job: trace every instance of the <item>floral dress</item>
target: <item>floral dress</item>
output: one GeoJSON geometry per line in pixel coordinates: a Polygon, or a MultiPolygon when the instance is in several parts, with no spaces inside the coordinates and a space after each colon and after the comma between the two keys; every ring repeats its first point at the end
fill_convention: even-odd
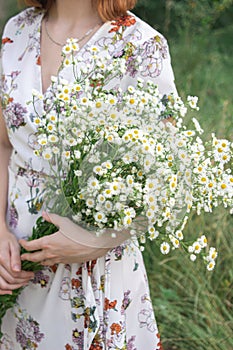
{"type": "MultiPolygon", "coordinates": [[[[44,350],[99,350],[158,350],[162,348],[150,298],[146,273],[140,250],[134,242],[126,241],[122,245],[111,250],[102,258],[81,264],[60,264],[45,268],[37,273],[35,277],[20,295],[15,306],[7,312],[3,320],[2,327],[3,336],[0,342],[0,349],[21,350],[39,349],[44,350]]],[[[40,50],[41,22],[45,12],[30,8],[25,10],[9,21],[5,28],[2,41],[1,66],[1,97],[4,117],[13,150],[9,166],[9,182],[7,220],[10,230],[19,238],[27,238],[31,234],[33,225],[40,214],[42,203],[41,189],[48,170],[45,162],[34,155],[37,144],[35,133],[37,128],[33,122],[34,110],[32,104],[27,103],[32,100],[32,89],[42,92],[40,50]]],[[[127,63],[127,72],[121,80],[112,82],[115,86],[126,88],[129,84],[135,84],[138,77],[155,81],[163,94],[175,92],[174,79],[166,40],[157,31],[129,12],[128,15],[112,22],[106,22],[77,54],[88,60],[88,47],[93,45],[115,57],[125,55],[127,63]],[[139,52],[142,60],[138,60],[139,52]]],[[[70,71],[65,68],[58,73],[65,79],[71,79],[70,71]]],[[[37,113],[43,110],[43,105],[37,105],[37,113]]],[[[48,88],[44,95],[50,93],[48,88]]]]}

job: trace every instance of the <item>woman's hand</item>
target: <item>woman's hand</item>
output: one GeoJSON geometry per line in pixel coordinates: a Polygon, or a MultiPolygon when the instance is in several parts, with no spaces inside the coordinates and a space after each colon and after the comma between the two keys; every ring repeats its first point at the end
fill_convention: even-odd
{"type": "Polygon", "coordinates": [[[165,124],[170,123],[174,126],[176,126],[176,120],[172,117],[168,117],[170,118],[163,119],[163,121],[165,124]]]}
{"type": "Polygon", "coordinates": [[[5,227],[0,229],[0,295],[8,294],[12,294],[12,291],[28,284],[30,280],[34,278],[34,272],[28,272],[21,270],[20,247],[15,236],[5,227]]]}
{"type": "Polygon", "coordinates": [[[70,263],[82,263],[87,261],[94,260],[104,255],[108,252],[109,248],[101,248],[90,246],[87,243],[79,243],[78,235],[80,235],[80,242],[82,241],[81,235],[86,233],[88,236],[88,232],[77,225],[73,224],[69,219],[58,216],[59,215],[43,213],[43,218],[47,221],[52,223],[59,228],[62,226],[62,231],[59,230],[55,233],[48,236],[45,236],[36,240],[29,241],[21,240],[18,242],[30,253],[26,253],[21,256],[21,260],[25,260],[39,263],[45,266],[51,266],[57,263],[69,264],[70,263]],[[76,239],[75,241],[65,236],[63,232],[65,227],[68,232],[70,226],[72,229],[74,225],[76,229],[76,239]]]}

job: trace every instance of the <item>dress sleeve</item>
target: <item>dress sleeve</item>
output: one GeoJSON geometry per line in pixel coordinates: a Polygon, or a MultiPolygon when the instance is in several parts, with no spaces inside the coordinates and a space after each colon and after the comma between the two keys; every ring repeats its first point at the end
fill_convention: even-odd
{"type": "Polygon", "coordinates": [[[3,33],[1,39],[0,59],[0,98],[1,104],[3,103],[4,93],[4,84],[5,80],[4,75],[4,69],[3,64],[4,58],[5,46],[12,43],[13,42],[11,38],[10,39],[9,30],[8,30],[10,19],[6,24],[4,28],[3,33]]]}
{"type": "Polygon", "coordinates": [[[136,39],[133,43],[132,36],[126,44],[124,52],[125,52],[127,71],[121,83],[121,86],[125,91],[129,85],[136,85],[138,78],[142,78],[145,81],[151,80],[157,85],[159,90],[162,95],[177,94],[174,75],[171,63],[171,59],[167,41],[160,33],[149,27],[150,31],[149,36],[146,30],[140,30],[144,35],[138,43],[136,39]]]}
{"type": "Polygon", "coordinates": [[[167,41],[161,34],[157,34],[144,42],[140,47],[140,55],[142,59],[140,74],[144,80],[151,80],[157,84],[159,89],[160,93],[167,95],[171,93],[177,94],[177,92],[174,80],[175,80],[173,71],[171,63],[171,59],[168,45],[167,41]]]}

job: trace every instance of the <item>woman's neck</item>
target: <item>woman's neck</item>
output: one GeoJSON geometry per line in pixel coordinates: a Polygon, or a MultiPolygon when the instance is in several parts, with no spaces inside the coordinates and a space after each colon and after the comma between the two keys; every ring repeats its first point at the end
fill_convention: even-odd
{"type": "MultiPolygon", "coordinates": [[[[49,33],[49,37],[54,39],[53,42],[65,43],[66,39],[71,37],[79,39],[85,36],[90,30],[92,35],[98,29],[102,22],[96,8],[94,8],[92,4],[92,0],[70,0],[66,1],[62,0],[55,0],[52,5],[47,14],[45,20],[45,32],[49,33]]],[[[82,46],[85,42],[83,39],[81,44],[82,46]]],[[[89,36],[85,39],[88,40],[89,36]]]]}
{"type": "Polygon", "coordinates": [[[70,0],[66,1],[62,0],[55,0],[52,6],[49,11],[48,15],[50,19],[53,23],[62,23],[66,26],[71,28],[76,26],[78,23],[85,26],[92,25],[96,23],[100,22],[100,18],[96,9],[94,8],[91,0],[70,0]]]}

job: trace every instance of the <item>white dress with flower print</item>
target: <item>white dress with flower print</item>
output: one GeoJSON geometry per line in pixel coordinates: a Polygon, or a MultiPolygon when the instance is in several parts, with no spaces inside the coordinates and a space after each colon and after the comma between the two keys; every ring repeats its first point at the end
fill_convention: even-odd
{"type": "MultiPolygon", "coordinates": [[[[139,350],[157,350],[162,348],[149,294],[147,278],[141,253],[134,243],[127,242],[109,251],[107,255],[94,261],[82,264],[58,265],[39,271],[32,282],[24,289],[13,308],[8,311],[3,320],[2,327],[3,336],[0,343],[0,349],[25,350],[37,349],[44,350],[114,350],[118,349],[139,350]]],[[[1,63],[1,96],[4,116],[13,150],[9,167],[9,193],[7,219],[10,230],[19,238],[29,236],[41,210],[40,191],[47,168],[44,162],[34,155],[36,144],[36,126],[32,123],[34,110],[32,104],[26,103],[32,99],[32,90],[36,89],[42,93],[40,55],[40,44],[41,22],[45,12],[30,8],[22,12],[8,22],[4,30],[1,63]]],[[[164,38],[155,30],[130,13],[116,21],[105,23],[77,54],[88,60],[88,47],[94,45],[113,56],[122,56],[126,47],[132,46],[132,54],[127,57],[127,72],[123,78],[112,82],[116,86],[126,87],[130,84],[135,84],[137,77],[153,80],[157,83],[161,92],[165,94],[175,91],[174,80],[167,44],[164,38]],[[142,57],[141,69],[139,71],[138,54],[142,57]]],[[[68,68],[64,68],[59,74],[66,79],[71,79],[72,75],[68,68]]],[[[42,110],[43,106],[38,106],[37,111],[42,110]]]]}

